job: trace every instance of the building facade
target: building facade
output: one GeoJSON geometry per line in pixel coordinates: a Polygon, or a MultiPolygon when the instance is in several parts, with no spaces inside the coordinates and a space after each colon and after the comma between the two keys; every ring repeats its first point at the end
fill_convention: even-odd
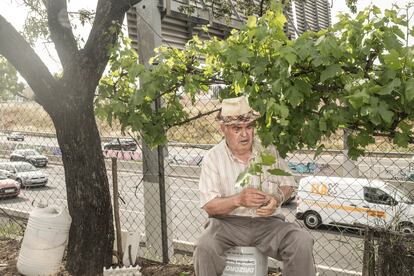
{"type": "MultiPolygon", "coordinates": [[[[216,18],[214,11],[215,8],[210,5],[212,1],[196,0],[160,0],[158,3],[158,8],[161,14],[161,34],[163,44],[175,48],[183,48],[187,41],[197,34],[202,39],[206,39],[210,36],[216,36],[220,38],[226,38],[233,28],[240,28],[246,18],[240,11],[238,11],[236,5],[231,6],[232,12],[231,18],[216,18]],[[209,35],[202,31],[201,26],[209,24],[209,35]]],[[[288,22],[284,28],[289,38],[294,39],[307,30],[316,31],[329,27],[331,23],[331,12],[329,0],[297,0],[292,2],[286,9],[285,13],[288,22]]],[[[139,17],[142,17],[139,10],[134,7],[127,13],[128,30],[129,36],[132,40],[134,48],[138,49],[138,27],[139,17]]],[[[259,6],[259,1],[255,1],[259,6]]]]}

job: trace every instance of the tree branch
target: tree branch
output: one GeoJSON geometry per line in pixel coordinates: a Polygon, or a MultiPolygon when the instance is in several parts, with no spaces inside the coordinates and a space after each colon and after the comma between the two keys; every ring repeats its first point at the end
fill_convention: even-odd
{"type": "Polygon", "coordinates": [[[357,67],[347,66],[341,66],[342,70],[344,70],[346,72],[354,74],[358,74],[360,71],[361,70],[357,67]]]}
{"type": "Polygon", "coordinates": [[[312,90],[314,90],[322,93],[329,92],[329,93],[333,92],[337,92],[341,91],[344,87],[342,85],[332,84],[327,85],[321,84],[316,84],[312,86],[312,90]]]}
{"type": "Polygon", "coordinates": [[[403,111],[404,112],[399,112],[398,115],[398,119],[394,120],[392,124],[391,123],[391,128],[393,129],[397,128],[399,124],[407,118],[409,114],[407,114],[407,113],[403,111]]]}
{"type": "MultiPolygon", "coordinates": [[[[29,10],[35,13],[42,18],[45,18],[45,14],[43,9],[42,8],[41,4],[37,1],[26,0],[22,0],[22,1],[24,4],[24,6],[29,7],[29,10]]],[[[41,1],[45,6],[46,4],[46,0],[41,0],[41,1]]]]}
{"type": "Polygon", "coordinates": [[[197,115],[189,118],[183,121],[170,125],[167,126],[167,130],[171,128],[171,127],[183,125],[194,120],[198,119],[202,117],[207,116],[213,113],[217,112],[222,108],[218,108],[213,110],[212,110],[205,113],[201,113],[201,112],[197,115]]]}
{"type": "Polygon", "coordinates": [[[66,0],[46,0],[46,6],[48,17],[48,26],[50,31],[51,37],[55,45],[56,50],[61,62],[64,69],[66,69],[70,63],[74,62],[74,58],[78,52],[77,43],[75,39],[69,19],[67,9],[67,5],[66,0]]]}
{"type": "Polygon", "coordinates": [[[140,0],[98,0],[95,19],[87,41],[84,48],[81,52],[82,57],[80,66],[90,74],[88,78],[94,79],[94,82],[90,82],[91,84],[95,83],[97,84],[107,64],[109,57],[109,48],[115,43],[120,31],[120,26],[121,26],[126,12],[134,5],[142,1],[140,0]]]}
{"type": "MultiPolygon", "coordinates": [[[[388,131],[382,130],[384,131],[373,131],[372,134],[375,137],[379,137],[394,138],[396,133],[395,129],[389,129],[388,131]]],[[[364,129],[359,126],[360,125],[354,124],[348,127],[352,130],[355,131],[364,131],[364,129]]],[[[413,136],[409,136],[408,138],[408,142],[411,144],[414,144],[414,138],[413,136]]]]}
{"type": "Polygon", "coordinates": [[[370,52],[370,53],[366,61],[366,64],[364,70],[364,76],[367,78],[369,78],[369,72],[372,68],[374,63],[374,61],[377,56],[377,52],[376,51],[374,52],[370,52]]]}
{"type": "Polygon", "coordinates": [[[35,100],[44,107],[46,108],[45,103],[52,96],[54,88],[53,86],[57,85],[57,81],[53,77],[46,66],[22,36],[21,34],[17,32],[15,28],[0,15],[0,54],[4,56],[16,69],[28,83],[34,92],[36,96],[35,100]]]}
{"type": "Polygon", "coordinates": [[[260,8],[259,12],[259,16],[263,16],[264,10],[264,1],[266,0],[261,0],[259,6],[260,8]]]}
{"type": "MultiPolygon", "coordinates": [[[[395,132],[389,133],[378,132],[374,132],[373,135],[374,136],[390,138],[394,138],[396,133],[395,132]]],[[[409,136],[408,139],[408,143],[413,144],[414,144],[414,138],[413,136],[409,136]]]]}

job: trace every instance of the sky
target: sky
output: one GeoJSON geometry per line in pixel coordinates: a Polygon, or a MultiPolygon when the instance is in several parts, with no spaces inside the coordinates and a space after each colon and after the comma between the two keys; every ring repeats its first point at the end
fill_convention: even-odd
{"type": "MultiPolygon", "coordinates": [[[[17,30],[21,31],[28,9],[22,4],[22,0],[0,0],[0,14],[8,20],[17,30]]],[[[57,72],[61,70],[56,54],[51,44],[43,41],[36,44],[35,50],[49,68],[50,72],[57,72]]],[[[397,3],[401,8],[409,2],[414,2],[414,0],[358,0],[358,11],[372,4],[376,5],[382,9],[391,8],[392,3],[397,3]]],[[[68,0],[68,11],[76,11],[82,8],[90,10],[95,10],[97,0],[68,0]]],[[[345,13],[349,13],[349,9],[346,7],[345,0],[327,0],[332,3],[332,23],[338,22],[337,21],[336,15],[341,12],[345,13]]],[[[81,36],[86,41],[90,28],[88,27],[79,27],[74,31],[76,36],[81,36]]]]}
{"type": "MultiPolygon", "coordinates": [[[[6,18],[18,31],[22,31],[24,22],[27,14],[29,10],[22,4],[22,0],[0,0],[0,15],[6,18]]],[[[39,41],[34,48],[36,52],[47,66],[52,73],[61,71],[61,67],[56,53],[52,44],[45,41],[39,41]]],[[[95,10],[97,1],[95,0],[68,0],[68,12],[75,12],[80,9],[95,10]]],[[[75,36],[81,37],[86,41],[88,35],[90,30],[90,26],[83,27],[78,23],[77,26],[74,30],[75,36]]]]}
{"type": "MultiPolygon", "coordinates": [[[[393,3],[394,4],[398,4],[399,7],[404,7],[407,3],[412,2],[414,2],[414,0],[358,0],[358,11],[363,9],[368,6],[372,4],[382,9],[383,10],[387,8],[391,8],[393,3]]],[[[341,12],[350,12],[345,3],[347,1],[343,0],[329,0],[332,4],[332,19],[333,23],[337,22],[336,15],[341,12]]]]}

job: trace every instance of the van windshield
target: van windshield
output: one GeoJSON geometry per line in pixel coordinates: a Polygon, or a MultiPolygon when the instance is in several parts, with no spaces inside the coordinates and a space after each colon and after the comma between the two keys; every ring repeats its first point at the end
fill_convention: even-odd
{"type": "Polygon", "coordinates": [[[392,196],[396,198],[397,201],[402,202],[408,204],[414,204],[414,199],[407,192],[400,188],[387,183],[386,185],[386,189],[388,193],[392,196]]]}

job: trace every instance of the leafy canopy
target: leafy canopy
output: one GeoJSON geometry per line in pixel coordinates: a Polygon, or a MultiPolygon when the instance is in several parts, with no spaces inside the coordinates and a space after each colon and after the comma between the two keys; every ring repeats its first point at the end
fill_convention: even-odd
{"type": "Polygon", "coordinates": [[[4,58],[0,57],[0,100],[7,100],[13,97],[22,93],[25,85],[18,80],[17,72],[15,68],[4,58]]]}
{"type": "Polygon", "coordinates": [[[222,99],[243,94],[248,96],[251,106],[262,114],[257,123],[258,134],[265,145],[275,144],[283,157],[288,152],[305,146],[315,148],[323,137],[328,137],[340,129],[351,129],[348,143],[350,156],[355,158],[362,154],[365,147],[374,141],[374,135],[390,136],[398,146],[405,146],[412,141],[412,124],[414,117],[414,77],[413,48],[404,44],[406,36],[402,29],[409,31],[407,17],[398,14],[396,10],[387,10],[383,13],[375,6],[358,13],[354,20],[348,15],[341,15],[339,22],[330,29],[316,33],[306,32],[295,41],[288,40],[283,30],[286,20],[282,12],[282,5],[275,5],[261,17],[250,16],[244,28],[239,31],[234,30],[224,41],[214,37],[204,42],[195,36],[183,50],[161,47],[152,61],[154,65],[148,69],[137,63],[137,55],[128,47],[113,48],[110,73],[101,81],[100,90],[101,94],[97,101],[97,112],[111,120],[116,117],[124,127],[140,133],[149,144],[154,145],[166,142],[165,129],[189,119],[180,101],[179,94],[183,91],[195,100],[194,95],[202,91],[207,91],[210,84],[221,83],[227,86],[219,92],[222,99]],[[153,112],[151,106],[156,99],[162,99],[163,106],[153,112]],[[138,77],[141,83],[138,89],[138,77]]]}

